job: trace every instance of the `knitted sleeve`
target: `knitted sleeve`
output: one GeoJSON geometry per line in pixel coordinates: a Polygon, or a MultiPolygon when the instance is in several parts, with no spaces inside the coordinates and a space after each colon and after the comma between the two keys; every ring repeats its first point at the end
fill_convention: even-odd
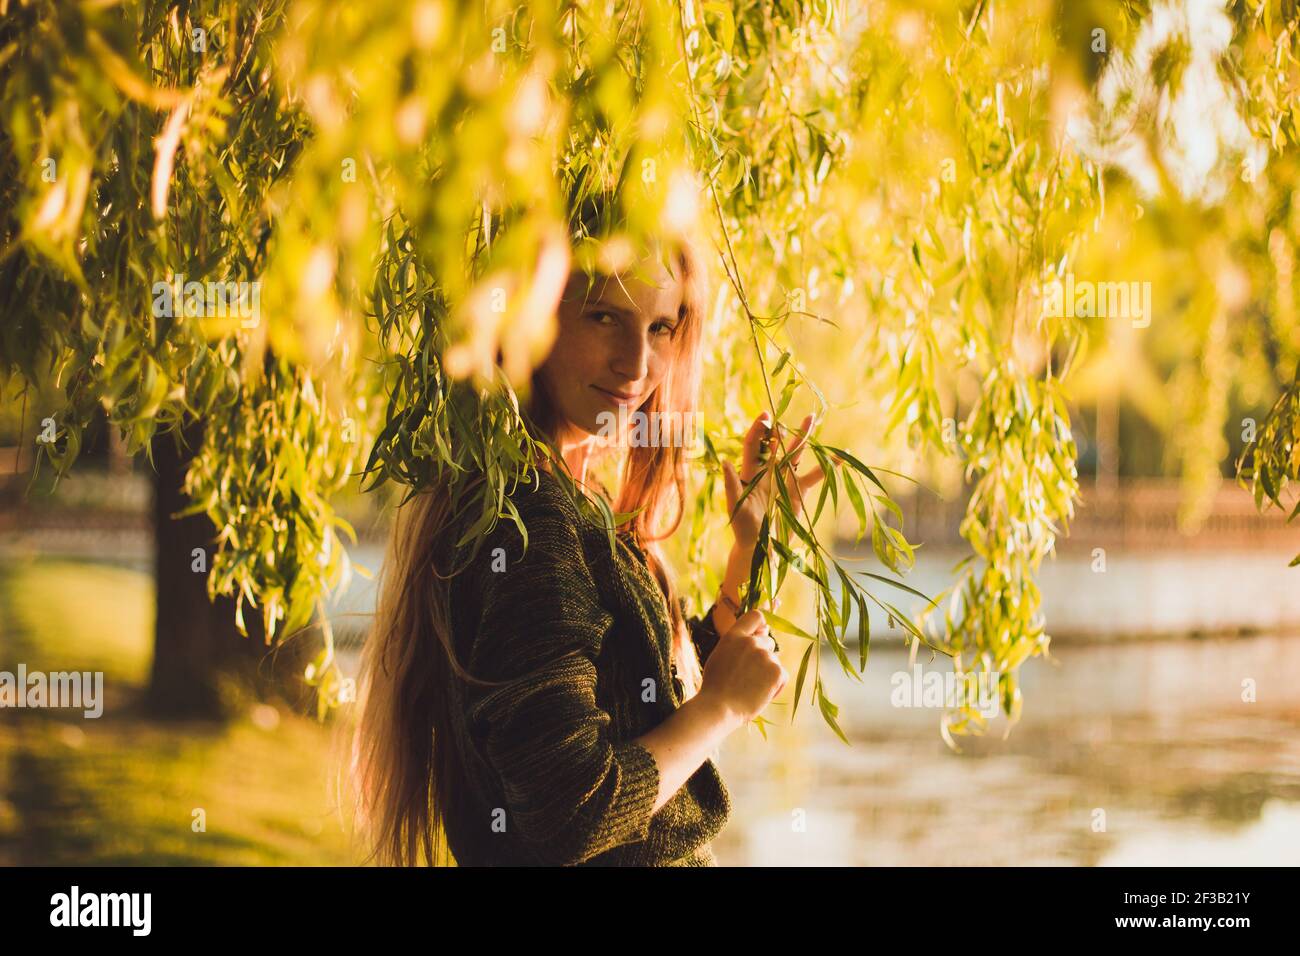
{"type": "Polygon", "coordinates": [[[573,865],[624,843],[646,840],[659,787],[659,770],[652,754],[637,742],[610,740],[611,715],[597,706],[595,660],[614,619],[598,602],[596,586],[576,530],[577,514],[569,503],[543,486],[542,491],[521,496],[516,502],[528,533],[527,552],[514,522],[503,519],[483,547],[473,575],[482,607],[470,659],[470,671],[479,678],[511,681],[503,687],[467,686],[468,719],[481,753],[501,779],[507,804],[507,824],[546,865],[573,865]]]}
{"type": "MultiPolygon", "coordinates": [[[[696,647],[701,667],[703,667],[720,638],[713,620],[713,612],[716,604],[708,609],[702,617],[686,616],[686,619],[692,639],[696,647]]],[[[682,599],[683,614],[685,615],[685,599],[682,599]]]]}

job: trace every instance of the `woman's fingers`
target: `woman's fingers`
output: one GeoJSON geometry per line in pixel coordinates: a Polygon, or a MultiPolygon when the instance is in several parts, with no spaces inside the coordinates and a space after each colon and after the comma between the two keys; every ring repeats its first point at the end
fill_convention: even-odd
{"type": "Polygon", "coordinates": [[[740,478],[746,483],[753,479],[759,468],[763,441],[767,434],[770,422],[770,413],[764,412],[756,418],[744,437],[740,478]]]}
{"type": "Polygon", "coordinates": [[[808,473],[798,478],[798,483],[800,490],[806,492],[814,487],[825,477],[823,468],[818,461],[808,473]]]}
{"type": "MultiPolygon", "coordinates": [[[[810,438],[815,416],[810,414],[803,419],[795,442],[789,443],[789,433],[779,422],[773,425],[770,411],[765,411],[756,417],[743,438],[741,466],[738,473],[729,463],[724,463],[724,479],[729,513],[734,512],[743,490],[766,465],[783,457],[782,480],[788,494],[797,501],[800,493],[815,485],[825,476],[819,464],[806,476],[798,476],[797,467],[810,438]]],[[[772,468],[760,489],[768,497],[773,491],[776,469],[772,468]]]]}
{"type": "MultiPolygon", "coordinates": [[[[818,462],[808,473],[796,478],[797,493],[790,493],[796,513],[803,513],[802,495],[808,492],[818,484],[824,477],[824,471],[818,462]]],[[[787,491],[790,492],[790,486],[787,482],[787,491]]]]}
{"type": "MultiPolygon", "coordinates": [[[[819,462],[807,475],[799,476],[797,472],[797,465],[807,444],[814,419],[813,415],[807,415],[802,423],[797,442],[785,450],[788,454],[786,464],[782,471],[783,486],[797,513],[802,513],[801,494],[818,483],[825,476],[819,462]]],[[[778,425],[778,433],[783,435],[783,429],[778,425]]]]}
{"type": "Polygon", "coordinates": [[[755,609],[747,612],[735,621],[732,627],[728,632],[729,635],[745,635],[764,636],[768,631],[767,621],[761,611],[755,609]]]}
{"type": "MultiPolygon", "coordinates": [[[[737,475],[733,469],[724,470],[729,510],[734,509],[741,492],[736,490],[734,498],[730,475],[735,475],[740,490],[751,481],[764,465],[778,456],[784,456],[783,480],[787,491],[806,490],[825,477],[819,464],[807,475],[798,478],[796,469],[809,440],[815,416],[810,414],[803,419],[795,443],[789,443],[787,430],[779,422],[773,426],[770,412],[764,410],[753,422],[743,438],[742,463],[737,475]]],[[[764,482],[764,491],[771,493],[772,480],[764,482]]]]}
{"type": "Polygon", "coordinates": [[[788,432],[786,428],[778,423],[775,430],[775,442],[776,450],[784,457],[785,463],[789,470],[788,474],[794,472],[808,443],[810,433],[814,419],[813,415],[809,414],[802,422],[798,433],[797,440],[792,443],[787,438],[788,432]]]}
{"type": "Polygon", "coordinates": [[[810,414],[805,417],[801,426],[798,440],[793,449],[790,455],[789,464],[792,471],[797,467],[804,450],[807,447],[809,435],[814,419],[814,415],[810,414]]]}
{"type": "Polygon", "coordinates": [[[742,483],[733,465],[729,462],[723,462],[723,469],[724,489],[727,505],[729,519],[735,510],[743,488],[742,483]]]}

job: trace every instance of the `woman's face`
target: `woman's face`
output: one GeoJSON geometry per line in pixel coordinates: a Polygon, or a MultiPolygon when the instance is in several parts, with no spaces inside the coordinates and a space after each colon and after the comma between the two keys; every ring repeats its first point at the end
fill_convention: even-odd
{"type": "Polygon", "coordinates": [[[619,414],[619,405],[627,405],[629,413],[642,406],[660,385],[675,359],[684,293],[678,264],[674,261],[671,273],[656,258],[642,264],[642,275],[597,276],[589,291],[585,272],[573,273],[558,309],[558,336],[550,354],[538,371],[565,425],[596,435],[609,418],[601,413],[619,414]]]}

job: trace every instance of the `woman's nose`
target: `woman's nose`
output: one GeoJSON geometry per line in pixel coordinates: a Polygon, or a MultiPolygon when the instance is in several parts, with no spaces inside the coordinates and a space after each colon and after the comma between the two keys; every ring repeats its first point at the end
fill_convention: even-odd
{"type": "Polygon", "coordinates": [[[611,364],[611,370],[630,381],[640,381],[648,372],[649,343],[644,335],[637,333],[630,333],[620,338],[618,350],[611,364]]]}

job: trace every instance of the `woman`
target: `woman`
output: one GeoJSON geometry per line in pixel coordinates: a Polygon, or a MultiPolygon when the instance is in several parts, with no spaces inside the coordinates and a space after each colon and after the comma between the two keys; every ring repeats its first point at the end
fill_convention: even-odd
{"type": "MultiPolygon", "coordinates": [[[[678,244],[670,257],[648,256],[637,269],[613,277],[573,273],[558,306],[558,337],[535,377],[527,415],[584,495],[604,495],[614,512],[637,514],[619,528],[612,554],[608,535],[581,513],[552,464],[539,461],[536,486],[522,486],[510,497],[527,530],[527,547],[514,521],[499,520],[468,563],[453,545],[465,529],[436,494],[419,494],[401,509],[390,550],[375,628],[365,648],[356,765],[372,855],[385,863],[433,862],[439,830],[459,865],[715,865],[710,843],[730,815],[730,798],[710,755],[733,730],[759,714],[788,681],[760,612],[739,613],[740,595],[772,489],[770,476],[736,506],[742,490],[782,438],[765,413],[748,429],[740,472],[726,463],[724,477],[734,542],[718,600],[703,619],[687,620],[657,543],[677,529],[683,510],[685,449],[679,444],[602,443],[611,420],[628,421],[628,412],[692,414],[696,406],[707,283],[701,262],[690,244],[678,244]],[[621,456],[619,488],[612,494],[591,476],[601,450],[621,456]]],[[[796,482],[803,492],[823,477],[816,469],[796,482]]],[[[796,492],[792,466],[784,480],[796,492]]]]}

